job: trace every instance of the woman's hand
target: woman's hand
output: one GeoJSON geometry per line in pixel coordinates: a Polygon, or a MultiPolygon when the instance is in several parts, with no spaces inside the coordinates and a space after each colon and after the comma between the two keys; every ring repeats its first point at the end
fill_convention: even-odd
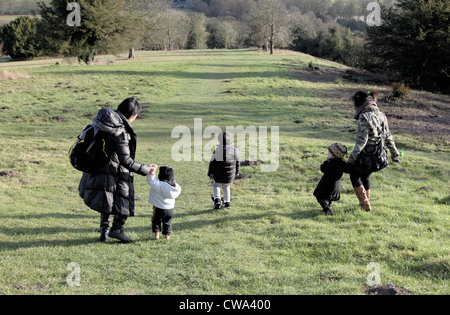
{"type": "Polygon", "coordinates": [[[392,160],[394,163],[400,163],[400,161],[399,156],[395,156],[395,158],[393,155],[392,160]]]}

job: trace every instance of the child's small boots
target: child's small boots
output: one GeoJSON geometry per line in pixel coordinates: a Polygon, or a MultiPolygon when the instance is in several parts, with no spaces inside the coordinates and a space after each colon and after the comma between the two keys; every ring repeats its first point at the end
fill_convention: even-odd
{"type": "Polygon", "coordinates": [[[214,209],[220,209],[221,205],[221,199],[217,198],[215,199],[214,200],[214,209]]]}

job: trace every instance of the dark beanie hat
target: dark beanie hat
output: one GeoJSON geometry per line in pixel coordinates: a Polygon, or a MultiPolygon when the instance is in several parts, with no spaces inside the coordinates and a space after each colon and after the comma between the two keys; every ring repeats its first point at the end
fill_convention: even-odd
{"type": "Polygon", "coordinates": [[[167,182],[169,184],[174,187],[175,187],[174,172],[173,168],[169,166],[163,166],[159,168],[159,172],[158,179],[161,181],[167,182]]]}

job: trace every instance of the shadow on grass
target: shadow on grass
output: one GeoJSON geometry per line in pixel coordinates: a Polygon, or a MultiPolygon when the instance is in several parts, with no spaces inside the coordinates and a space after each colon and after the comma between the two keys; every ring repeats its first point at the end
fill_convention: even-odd
{"type": "MultiPolygon", "coordinates": [[[[274,215],[273,211],[263,211],[257,214],[245,214],[237,215],[232,211],[240,211],[235,208],[225,209],[213,209],[211,208],[199,211],[195,211],[179,213],[175,213],[173,220],[173,226],[174,232],[199,230],[206,227],[219,227],[227,223],[238,222],[240,223],[254,221],[269,222],[272,224],[276,223],[273,219],[274,216],[284,216],[296,220],[311,219],[324,214],[318,207],[314,207],[314,209],[303,211],[296,211],[289,213],[282,213],[274,215]],[[214,218],[206,219],[197,219],[188,221],[182,220],[191,217],[200,217],[203,215],[214,218]]],[[[148,233],[149,229],[148,226],[141,226],[139,227],[132,227],[127,230],[136,233],[148,233]]],[[[147,217],[151,220],[151,215],[141,217],[147,217]]]]}
{"type": "Polygon", "coordinates": [[[7,235],[9,239],[17,238],[17,241],[4,241],[0,239],[0,252],[5,251],[12,251],[25,248],[54,247],[68,247],[73,246],[86,245],[98,242],[98,236],[94,237],[72,238],[67,234],[78,235],[87,235],[95,231],[97,225],[84,228],[74,228],[72,224],[73,220],[94,220],[98,216],[84,214],[68,213],[58,213],[47,213],[24,215],[0,215],[0,221],[7,219],[12,219],[24,222],[42,221],[45,226],[35,227],[13,226],[1,227],[1,234],[7,235]],[[52,220],[58,220],[54,226],[50,226],[52,220]],[[61,221],[64,221],[64,226],[62,226],[61,221]],[[29,240],[23,240],[24,238],[29,240]]]}
{"type": "Polygon", "coordinates": [[[114,70],[110,71],[87,69],[82,70],[77,70],[69,71],[70,74],[75,75],[92,75],[116,77],[121,76],[134,76],[137,78],[160,77],[166,77],[180,79],[190,79],[221,80],[237,78],[249,78],[254,77],[269,78],[284,77],[289,76],[281,70],[279,71],[239,72],[206,72],[172,71],[166,71],[156,72],[124,70],[114,70]]]}
{"type": "Polygon", "coordinates": [[[29,248],[37,248],[42,247],[40,248],[55,247],[70,247],[74,246],[87,245],[91,244],[98,243],[98,237],[94,238],[89,238],[85,238],[77,239],[46,239],[27,241],[19,241],[15,242],[11,241],[0,241],[0,252],[7,251],[12,251],[20,249],[29,248]]]}
{"type": "MultiPolygon", "coordinates": [[[[20,220],[41,219],[47,219],[51,218],[60,219],[89,219],[93,218],[96,213],[92,211],[91,211],[93,215],[82,214],[74,213],[59,213],[55,212],[49,213],[31,214],[29,215],[0,215],[0,221],[3,219],[15,219],[20,220]]],[[[3,233],[3,228],[2,231],[3,233]]]]}

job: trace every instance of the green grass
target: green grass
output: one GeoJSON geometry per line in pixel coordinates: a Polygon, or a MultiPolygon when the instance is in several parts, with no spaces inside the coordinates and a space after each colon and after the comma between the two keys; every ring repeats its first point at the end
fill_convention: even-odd
{"type": "MultiPolygon", "coordinates": [[[[0,85],[0,171],[13,170],[20,173],[18,177],[0,177],[0,294],[363,294],[369,272],[366,266],[373,261],[381,266],[381,283],[392,283],[418,294],[449,294],[449,253],[448,230],[449,176],[448,142],[428,141],[403,133],[401,128],[392,128],[399,147],[405,154],[401,164],[390,165],[388,169],[373,175],[373,214],[360,211],[348,177],[344,177],[341,201],[334,203],[335,216],[323,216],[312,193],[320,176],[319,166],[326,157],[326,147],[337,140],[353,148],[355,136],[348,128],[356,128],[350,98],[355,90],[374,88],[386,93],[388,87],[365,83],[349,83],[324,73],[328,71],[346,71],[341,65],[297,53],[280,51],[274,56],[251,50],[213,51],[139,52],[136,60],[128,61],[123,57],[104,56],[97,65],[85,66],[61,58],[62,65],[55,66],[56,59],[16,63],[0,63],[0,71],[18,71],[28,74],[31,78],[3,81],[0,85]],[[176,203],[173,238],[168,241],[150,241],[151,208],[147,201],[149,189],[144,177],[136,176],[135,183],[137,197],[136,217],[128,219],[125,230],[135,243],[123,246],[112,240],[104,244],[97,243],[99,215],[85,206],[76,192],[81,174],[70,166],[66,153],[74,139],[102,106],[116,107],[123,99],[133,95],[138,96],[145,107],[143,118],[132,123],[138,135],[137,161],[173,166],[183,191],[176,203]],[[185,125],[193,130],[194,118],[203,118],[203,126],[280,126],[280,166],[276,173],[261,173],[259,167],[243,167],[241,172],[253,177],[232,184],[232,208],[228,210],[212,210],[207,175],[208,162],[173,162],[170,149],[177,140],[170,137],[174,126],[185,125]],[[81,266],[81,287],[69,287],[66,281],[70,261],[81,266]],[[321,67],[321,74],[310,73],[306,67],[310,60],[321,67]]],[[[448,97],[433,95],[443,107],[441,111],[448,111],[448,97]]]]}

